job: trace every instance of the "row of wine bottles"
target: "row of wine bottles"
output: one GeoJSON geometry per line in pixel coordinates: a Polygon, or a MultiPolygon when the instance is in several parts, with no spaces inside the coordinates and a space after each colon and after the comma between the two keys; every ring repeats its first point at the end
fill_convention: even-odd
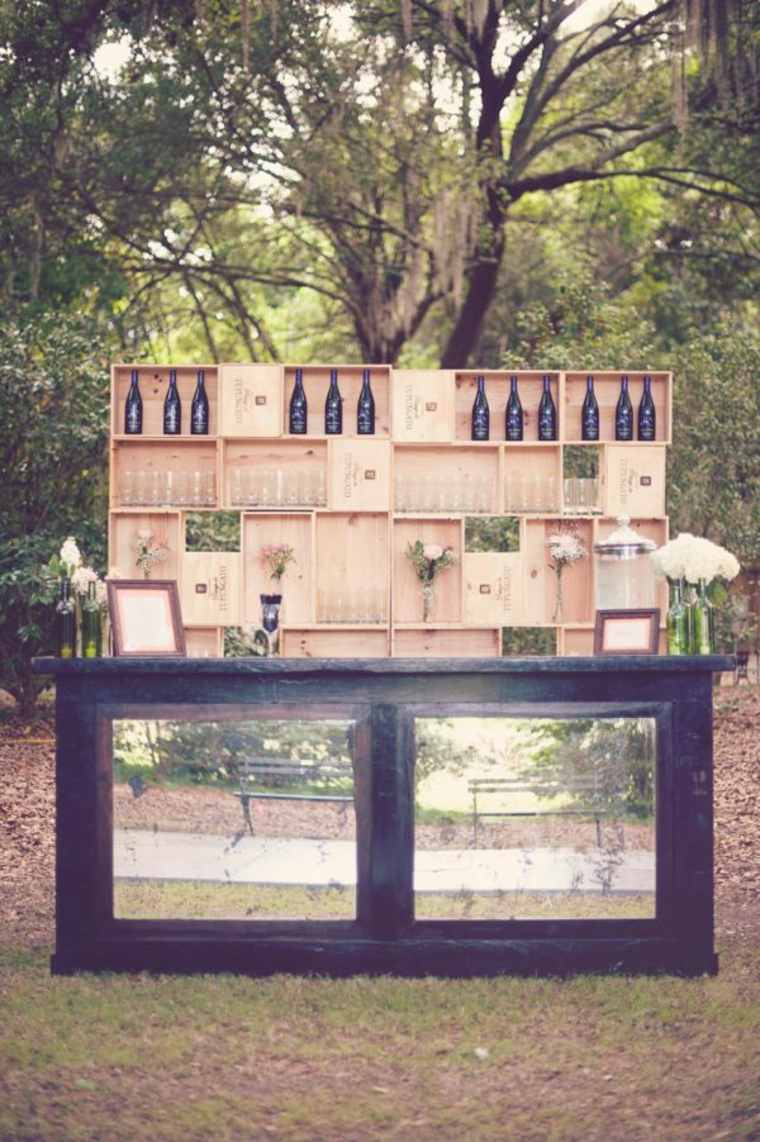
{"type": "MultiPolygon", "coordinates": [[[[543,388],[538,408],[538,441],[553,441],[557,439],[557,413],[551,390],[550,376],[545,375],[542,380],[543,388]]],[[[471,439],[475,441],[487,441],[490,437],[490,411],[485,389],[485,377],[479,374],[476,378],[477,390],[472,410],[471,429],[471,439]]],[[[507,441],[523,441],[524,421],[523,410],[519,395],[517,377],[513,375],[510,379],[510,394],[507,402],[505,418],[505,437],[507,441]]]]}
{"type": "MultiPolygon", "coordinates": [[[[338,388],[338,369],[331,369],[329,386],[324,407],[324,432],[328,435],[338,435],[343,433],[343,399],[338,388]]],[[[295,374],[294,387],[289,406],[289,433],[295,435],[307,434],[308,404],[303,384],[303,370],[296,367],[295,374]]],[[[362,384],[357,405],[357,434],[362,435],[373,435],[375,431],[375,402],[371,387],[370,369],[364,369],[362,373],[362,384]]]]}
{"type": "MultiPolygon", "coordinates": [[[[205,387],[205,370],[199,369],[196,376],[196,388],[192,399],[190,419],[190,432],[194,435],[208,435],[210,419],[209,414],[209,402],[205,387]]],[[[177,370],[169,369],[169,387],[164,401],[163,414],[163,431],[165,435],[180,435],[182,430],[182,404],[177,385],[177,370]]],[[[139,388],[139,370],[132,370],[130,387],[126,398],[124,430],[126,434],[139,435],[143,430],[143,403],[139,388]]]]}
{"type": "MultiPolygon", "coordinates": [[[[476,378],[477,390],[472,409],[471,428],[471,440],[486,441],[490,439],[490,411],[485,389],[485,377],[479,374],[476,378]]],[[[538,441],[552,441],[557,439],[557,415],[548,375],[542,378],[543,389],[538,408],[538,441]]],[[[634,421],[633,408],[629,393],[629,378],[625,374],[621,378],[621,389],[615,412],[615,440],[630,441],[634,439],[634,421]]],[[[599,407],[594,391],[594,379],[591,374],[587,378],[587,389],[581,412],[581,439],[585,441],[599,441],[600,428],[599,407]]],[[[637,426],[639,440],[648,442],[656,439],[656,412],[651,390],[651,376],[644,376],[644,390],[638,407],[637,426]]],[[[510,391],[505,414],[505,437],[507,441],[523,441],[524,419],[516,375],[510,379],[510,391]]]]}

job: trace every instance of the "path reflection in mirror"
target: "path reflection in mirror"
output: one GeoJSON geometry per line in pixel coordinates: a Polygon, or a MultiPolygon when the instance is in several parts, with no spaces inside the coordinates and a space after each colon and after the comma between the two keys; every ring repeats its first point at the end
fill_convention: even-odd
{"type": "Polygon", "coordinates": [[[114,917],[134,919],[353,919],[356,911],[356,834],[353,769],[353,723],[345,719],[305,720],[283,719],[192,721],[121,719],[113,720],[113,815],[114,917]]]}
{"type": "Polygon", "coordinates": [[[655,798],[656,742],[654,718],[570,719],[453,716],[415,718],[415,915],[417,919],[606,919],[655,917],[655,798]]]}

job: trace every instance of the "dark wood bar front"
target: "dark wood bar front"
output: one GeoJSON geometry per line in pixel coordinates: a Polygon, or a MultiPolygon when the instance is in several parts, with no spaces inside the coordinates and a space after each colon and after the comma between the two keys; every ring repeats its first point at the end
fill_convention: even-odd
{"type": "Polygon", "coordinates": [[[127,971],[437,975],[560,974],[589,971],[706,973],[718,969],[713,944],[712,674],[733,667],[728,657],[643,657],[479,659],[37,659],[35,670],[55,678],[57,742],[56,972],[127,971]],[[184,799],[204,812],[185,825],[173,807],[184,799]],[[148,756],[157,734],[163,743],[155,761],[148,756]],[[138,815],[149,807],[153,829],[138,815]]]}

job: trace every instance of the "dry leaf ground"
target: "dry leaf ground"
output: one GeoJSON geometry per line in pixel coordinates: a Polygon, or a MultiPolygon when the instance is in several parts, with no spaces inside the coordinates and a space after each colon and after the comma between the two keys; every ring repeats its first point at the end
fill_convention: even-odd
{"type": "Polygon", "coordinates": [[[50,977],[47,970],[53,918],[53,749],[49,722],[23,727],[8,717],[0,728],[0,1134],[2,1139],[293,1139],[623,1139],[760,1139],[760,689],[744,686],[716,692],[716,893],[721,971],[717,977],[694,980],[579,977],[573,980],[329,980],[276,977],[263,981],[223,977],[50,977]]]}

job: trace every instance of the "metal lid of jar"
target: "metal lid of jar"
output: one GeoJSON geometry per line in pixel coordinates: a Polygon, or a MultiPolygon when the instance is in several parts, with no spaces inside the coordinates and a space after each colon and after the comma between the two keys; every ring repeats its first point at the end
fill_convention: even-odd
{"type": "Polygon", "coordinates": [[[617,520],[618,526],[607,539],[594,544],[594,552],[603,559],[618,560],[636,559],[642,555],[649,554],[656,549],[656,544],[652,541],[639,535],[630,525],[630,516],[618,516],[617,520]]]}

